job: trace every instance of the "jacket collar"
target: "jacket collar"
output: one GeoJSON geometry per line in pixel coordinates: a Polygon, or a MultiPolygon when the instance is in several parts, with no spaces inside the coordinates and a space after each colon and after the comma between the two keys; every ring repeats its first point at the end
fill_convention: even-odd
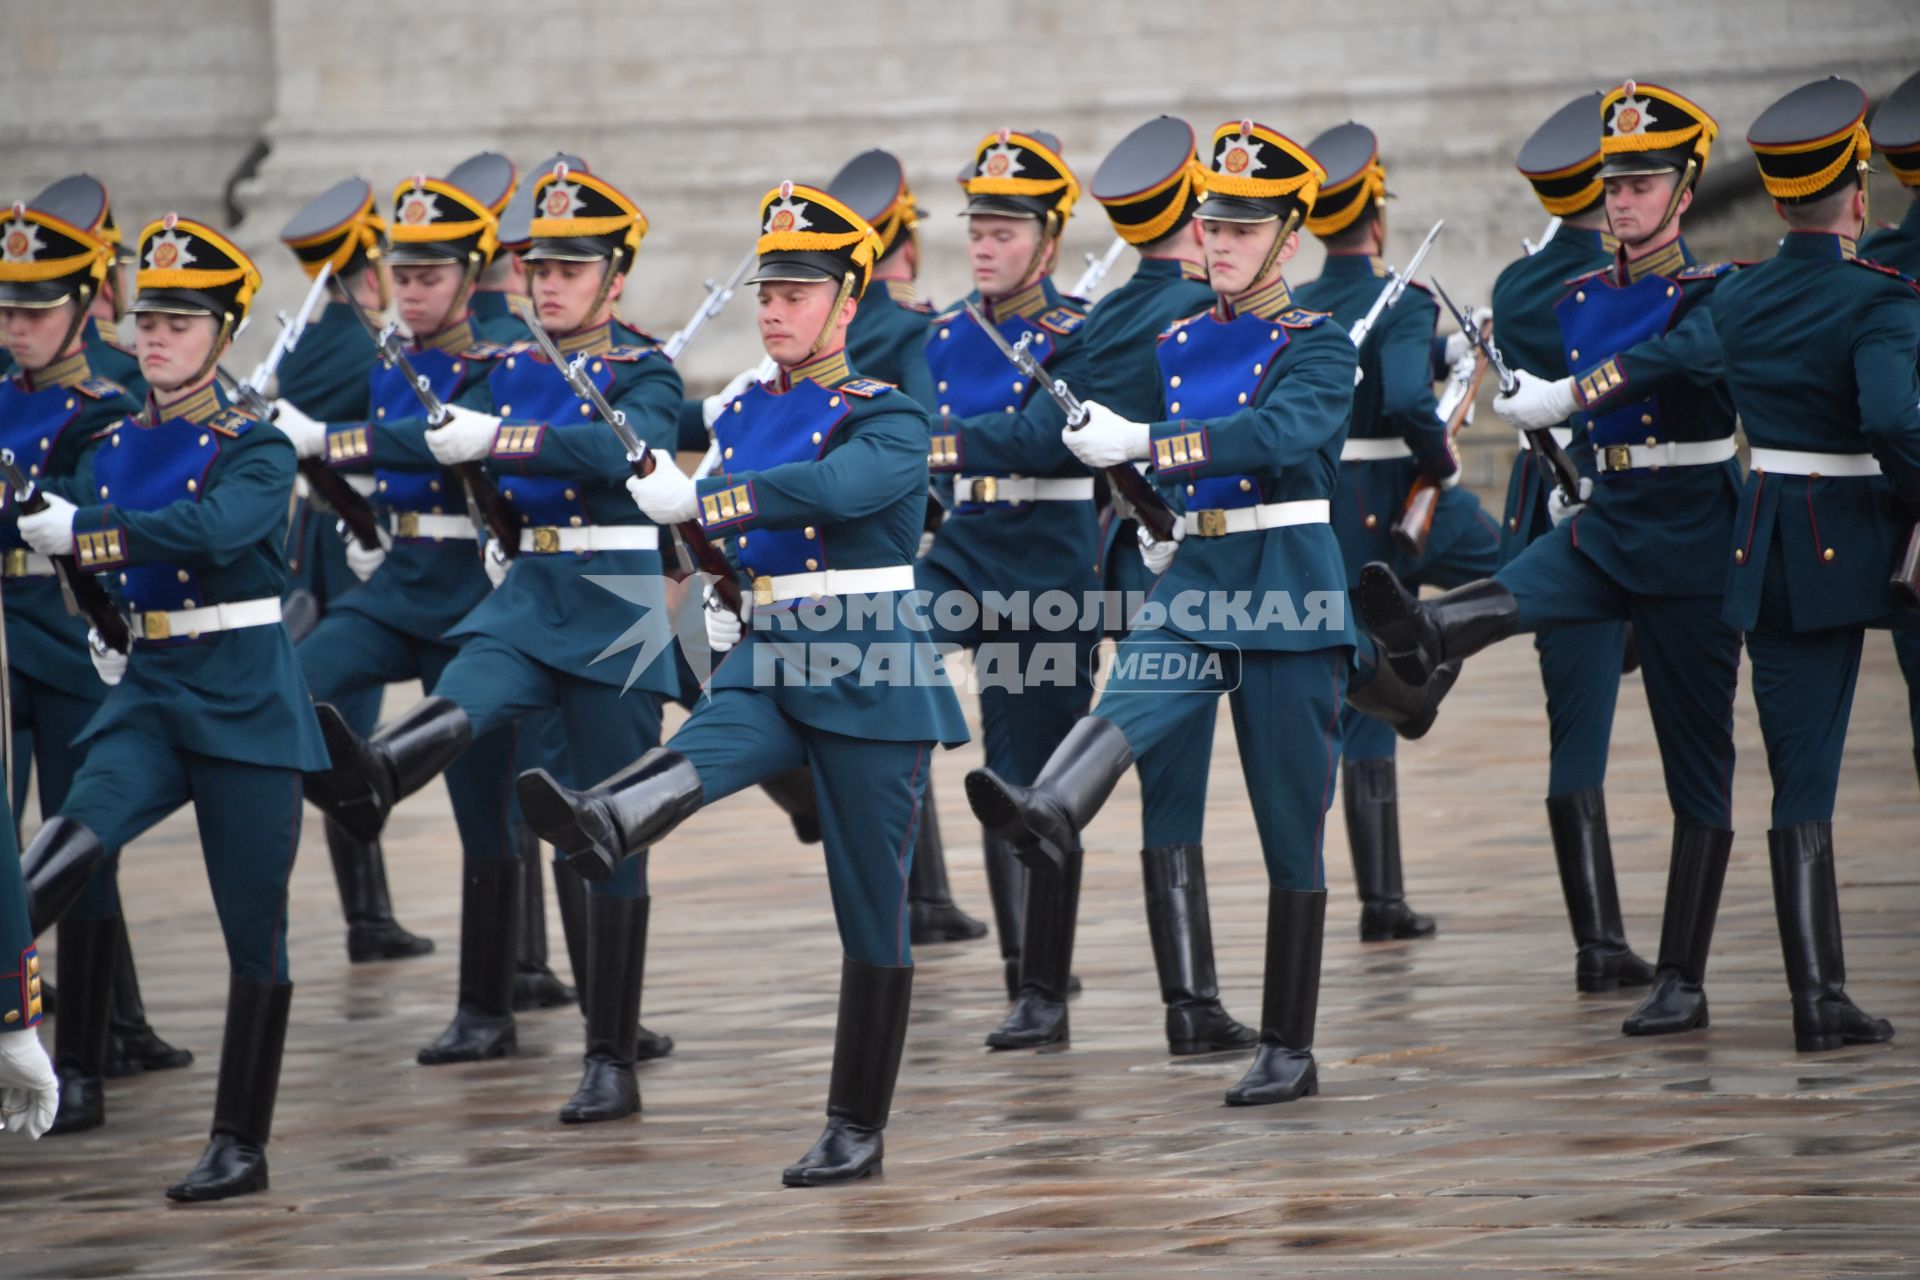
{"type": "Polygon", "coordinates": [[[810,380],[824,388],[832,388],[854,376],[843,348],[815,356],[790,369],[783,369],[774,385],[777,393],[784,393],[800,382],[810,380]]]}
{"type": "Polygon", "coordinates": [[[1695,261],[1682,238],[1677,238],[1665,246],[1639,259],[1630,261],[1626,258],[1624,246],[1617,247],[1614,277],[1617,283],[1632,284],[1650,275],[1673,276],[1695,261]]]}
{"type": "Polygon", "coordinates": [[[52,387],[70,388],[92,376],[86,352],[84,348],[60,359],[38,370],[21,370],[22,379],[28,389],[37,391],[52,387]]]}
{"type": "Polygon", "coordinates": [[[1268,285],[1236,298],[1220,298],[1216,309],[1219,320],[1230,321],[1240,314],[1251,314],[1270,321],[1294,306],[1285,278],[1281,278],[1268,285]]]}
{"type": "Polygon", "coordinates": [[[1782,238],[1776,257],[1792,260],[1851,260],[1858,256],[1856,240],[1836,233],[1791,231],[1782,238]]]}
{"type": "Polygon", "coordinates": [[[453,354],[463,354],[472,348],[474,341],[472,319],[470,315],[453,324],[446,326],[422,340],[418,344],[421,350],[431,349],[453,354]]]}

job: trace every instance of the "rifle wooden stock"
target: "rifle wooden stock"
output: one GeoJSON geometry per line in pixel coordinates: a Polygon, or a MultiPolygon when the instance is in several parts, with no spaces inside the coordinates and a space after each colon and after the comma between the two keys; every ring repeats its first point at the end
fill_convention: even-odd
{"type": "MultiPolygon", "coordinates": [[[[714,589],[722,604],[737,615],[741,613],[743,598],[736,570],[696,518],[674,524],[672,528],[693,556],[700,570],[714,579],[714,589]]],[[[652,451],[648,450],[629,462],[632,475],[643,479],[652,474],[656,465],[652,451]]]]}
{"type": "MultiPolygon", "coordinates": [[[[74,553],[50,556],[64,596],[110,648],[124,654],[130,650],[131,634],[127,619],[118,611],[106,590],[94,576],[80,567],[74,553]]],[[[28,497],[18,503],[20,515],[34,514],[44,510],[48,504],[44,494],[32,486],[28,497]]]]}
{"type": "Polygon", "coordinates": [[[298,471],[307,481],[312,492],[336,514],[349,535],[366,550],[377,550],[381,545],[378,517],[364,497],[347,482],[344,476],[334,471],[319,458],[302,458],[298,464],[298,471]]]}
{"type": "MultiPolygon", "coordinates": [[[[1437,480],[1422,473],[1411,488],[1402,511],[1391,533],[1393,544],[1405,555],[1416,559],[1424,555],[1442,490],[1437,480]]],[[[1476,356],[1466,391],[1445,427],[1445,437],[1450,443],[1464,427],[1490,365],[1488,357],[1483,349],[1476,356]]],[[[1482,326],[1483,333],[1490,337],[1491,324],[1482,326]]]]}
{"type": "Polygon", "coordinates": [[[1890,586],[1903,605],[1908,608],[1920,608],[1920,523],[1916,523],[1909,534],[1896,572],[1890,582],[1890,586]]]}
{"type": "Polygon", "coordinates": [[[1123,497],[1132,509],[1134,518],[1158,543],[1172,539],[1178,519],[1147,480],[1130,465],[1121,464],[1104,469],[1106,476],[1116,492],[1123,497]]]}
{"type": "Polygon", "coordinates": [[[451,468],[463,486],[470,507],[478,513],[482,524],[498,545],[503,556],[512,560],[519,552],[523,521],[501,494],[480,463],[458,463],[451,468]]]}

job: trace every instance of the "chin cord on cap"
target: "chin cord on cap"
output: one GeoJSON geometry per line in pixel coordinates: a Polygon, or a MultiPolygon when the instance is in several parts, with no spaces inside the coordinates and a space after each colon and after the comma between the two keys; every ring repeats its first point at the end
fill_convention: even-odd
{"type": "Polygon", "coordinates": [[[1247,287],[1249,291],[1258,286],[1274,268],[1281,251],[1291,236],[1298,230],[1303,218],[1303,210],[1295,206],[1280,223],[1279,233],[1266,255],[1261,267],[1247,287]]]}
{"type": "MultiPolygon", "coordinates": [[[[221,242],[221,248],[244,264],[222,269],[202,269],[187,267],[143,268],[137,275],[138,288],[201,290],[237,285],[232,309],[223,309],[220,315],[220,325],[207,357],[190,382],[197,383],[211,375],[226,343],[234,335],[236,322],[246,314],[252,298],[263,281],[259,273],[238,250],[221,242]]],[[[171,232],[178,224],[178,214],[169,212],[162,221],[163,228],[171,232]]],[[[195,227],[194,234],[219,241],[209,228],[195,227]]]]}

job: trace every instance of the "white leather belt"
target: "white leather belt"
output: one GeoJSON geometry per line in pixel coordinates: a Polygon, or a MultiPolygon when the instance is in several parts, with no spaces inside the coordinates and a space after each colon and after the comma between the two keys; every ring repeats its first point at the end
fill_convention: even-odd
{"type": "MultiPolygon", "coordinates": [[[[1571,448],[1573,442],[1574,432],[1572,428],[1557,427],[1549,429],[1553,438],[1563,449],[1571,448]]],[[[1528,451],[1532,449],[1528,432],[1524,430],[1517,430],[1518,446],[1521,451],[1528,451]]]]}
{"type": "Polygon", "coordinates": [[[756,604],[768,605],[788,600],[810,597],[856,595],[913,590],[915,585],[914,568],[908,565],[856,569],[832,570],[773,576],[756,576],[753,580],[753,599],[756,604]]]}
{"type": "Polygon", "coordinates": [[[25,548],[13,548],[4,553],[4,574],[5,578],[40,577],[53,576],[54,568],[50,558],[25,548]]]}
{"type": "Polygon", "coordinates": [[[1645,468],[1697,466],[1721,463],[1735,457],[1735,438],[1730,436],[1720,440],[1700,442],[1671,442],[1653,445],[1595,445],[1597,470],[1606,473],[1645,468]]]}
{"type": "Polygon", "coordinates": [[[464,516],[407,512],[392,512],[388,519],[389,530],[396,537],[440,540],[449,539],[462,539],[471,540],[477,535],[471,519],[464,516]]]}
{"type": "Polygon", "coordinates": [[[1340,456],[1342,461],[1374,461],[1413,457],[1411,447],[1401,438],[1349,438],[1343,443],[1340,456]]]}
{"type": "Polygon", "coordinates": [[[620,550],[656,550],[659,545],[659,528],[655,526],[535,527],[522,529],[520,547],[522,553],[549,554],[620,550]]]}
{"type": "Polygon", "coordinates": [[[1095,492],[1092,477],[1042,478],[1018,476],[962,476],[956,478],[955,495],[957,501],[981,503],[1012,503],[1042,501],[1091,501],[1095,492]]]}
{"type": "Polygon", "coordinates": [[[129,620],[131,634],[135,639],[154,640],[197,636],[226,631],[277,624],[281,619],[281,600],[275,597],[181,610],[134,612],[129,620]]]}
{"type": "Polygon", "coordinates": [[[1187,536],[1212,537],[1311,523],[1328,523],[1330,519],[1330,502],[1324,498],[1257,505],[1246,507],[1189,511],[1183,517],[1187,536]]]}
{"type": "Polygon", "coordinates": [[[1750,469],[1755,472],[1788,475],[1828,477],[1868,477],[1882,475],[1882,468],[1873,454],[1837,454],[1782,450],[1752,447],[1750,451],[1750,469]]]}

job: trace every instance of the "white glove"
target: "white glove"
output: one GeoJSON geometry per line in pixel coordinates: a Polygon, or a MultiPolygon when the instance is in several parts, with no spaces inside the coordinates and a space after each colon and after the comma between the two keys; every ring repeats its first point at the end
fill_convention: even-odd
{"type": "Polygon", "coordinates": [[[1495,409],[1505,421],[1519,429],[1537,429],[1558,426],[1574,413],[1577,407],[1571,376],[1549,381],[1524,370],[1515,370],[1517,385],[1511,393],[1499,396],[1494,403],[1495,409]]]}
{"type": "Polygon", "coordinates": [[[699,509],[696,484],[679,470],[672,454],[656,449],[650,451],[655,465],[647,477],[630,476],[626,482],[627,489],[640,511],[657,523],[667,525],[693,520],[699,509]]]}
{"type": "Polygon", "coordinates": [[[1582,475],[1579,481],[1579,491],[1577,500],[1569,496],[1561,486],[1555,485],[1548,496],[1548,511],[1552,525],[1556,528],[1584,511],[1593,491],[1593,479],[1582,475]]]}
{"type": "Polygon", "coordinates": [[[50,1059],[35,1029],[27,1028],[15,1031],[0,1032],[0,1129],[24,1133],[31,1139],[38,1139],[49,1129],[55,1117],[59,1095],[59,1086],[50,1059]]]}
{"type": "Polygon", "coordinates": [[[925,558],[935,546],[936,536],[934,531],[922,529],[915,558],[925,558]]]}
{"type": "Polygon", "coordinates": [[[123,679],[128,666],[129,655],[113,649],[107,645],[97,630],[90,628],[87,635],[88,652],[93,665],[100,679],[109,687],[118,685],[123,679]]]}
{"type": "Polygon", "coordinates": [[[1184,537],[1184,519],[1174,524],[1171,538],[1163,541],[1154,539],[1144,526],[1137,528],[1137,539],[1143,561],[1149,572],[1156,578],[1164,573],[1173,560],[1184,537]]]}
{"type": "Polygon", "coordinates": [[[73,554],[75,543],[72,528],[75,507],[73,503],[55,493],[43,492],[47,505],[39,512],[21,515],[18,520],[18,528],[22,537],[34,551],[45,556],[73,554]]]}
{"type": "Polygon", "coordinates": [[[1149,424],[1133,422],[1093,401],[1087,401],[1088,420],[1080,429],[1063,428],[1062,439],[1069,451],[1089,467],[1102,468],[1151,457],[1151,434],[1149,424]]]}
{"type": "Polygon", "coordinates": [[[483,568],[492,586],[497,589],[505,579],[512,562],[501,550],[497,540],[488,537],[482,553],[483,568]]]}
{"type": "MultiPolygon", "coordinates": [[[[1444,361],[1451,366],[1457,365],[1464,359],[1471,360],[1474,350],[1467,334],[1462,331],[1446,336],[1444,351],[1444,361]]],[[[1470,316],[1471,323],[1476,330],[1493,320],[1493,311],[1489,308],[1474,308],[1470,316]]]]}
{"type": "Polygon", "coordinates": [[[720,392],[705,398],[702,402],[702,412],[704,423],[710,430],[728,404],[757,382],[758,366],[738,373],[720,392]]]}
{"type": "Polygon", "coordinates": [[[738,644],[744,633],[745,627],[752,614],[752,601],[750,596],[743,596],[741,605],[742,613],[736,613],[722,602],[711,584],[706,587],[703,597],[705,627],[710,647],[717,653],[725,653],[738,644]]]}
{"type": "Polygon", "coordinates": [[[1465,383],[1471,379],[1477,354],[1470,348],[1464,355],[1456,359],[1451,359],[1448,373],[1449,379],[1465,383]]]}
{"type": "Polygon", "coordinates": [[[293,443],[299,458],[321,457],[326,451],[327,424],[316,421],[286,399],[280,398],[273,403],[273,422],[293,443]]]}
{"type": "Polygon", "coordinates": [[[491,453],[501,421],[498,417],[457,406],[448,406],[449,416],[445,423],[426,432],[427,445],[434,458],[445,466],[480,461],[491,453]]]}
{"type": "Polygon", "coordinates": [[[349,536],[346,541],[345,558],[348,566],[358,580],[364,582],[371,578],[384,562],[393,541],[383,529],[379,534],[379,545],[372,549],[364,548],[357,538],[349,536]]]}

